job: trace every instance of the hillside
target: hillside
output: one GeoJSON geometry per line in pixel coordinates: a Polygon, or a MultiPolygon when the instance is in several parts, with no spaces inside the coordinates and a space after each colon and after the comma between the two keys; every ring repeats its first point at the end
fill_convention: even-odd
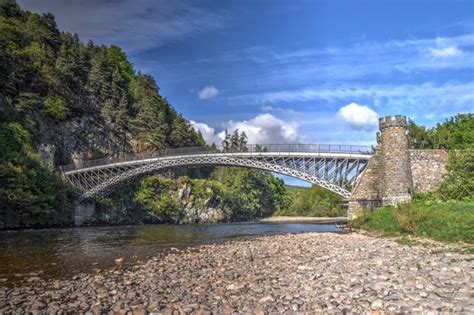
{"type": "MultiPolygon", "coordinates": [[[[59,31],[52,14],[41,15],[22,10],[14,0],[0,0],[0,228],[71,225],[78,197],[64,184],[55,171],[59,165],[134,152],[151,151],[158,149],[205,145],[203,138],[169,103],[162,95],[153,77],[135,70],[121,47],[97,45],[90,41],[85,45],[77,35],[59,31]]],[[[198,222],[205,217],[203,209],[220,213],[219,220],[241,220],[275,211],[279,199],[284,192],[282,181],[275,179],[271,174],[257,171],[227,169],[214,176],[211,168],[199,171],[175,170],[175,175],[188,175],[207,180],[205,184],[193,179],[165,181],[175,194],[171,207],[161,187],[163,180],[148,180],[143,184],[137,183],[123,189],[98,204],[91,224],[124,224],[148,222],[198,222]],[[185,199],[178,193],[193,183],[204,190],[196,188],[185,199]],[[210,208],[209,202],[199,198],[207,198],[209,194],[219,196],[220,203],[210,203],[218,209],[210,208]],[[243,177],[254,178],[254,181],[242,181],[243,177]],[[193,209],[197,203],[202,209],[193,209]],[[213,187],[219,191],[208,191],[213,187]],[[198,213],[191,216],[188,212],[198,213]]],[[[246,136],[235,131],[233,136],[245,142],[246,136]]]]}

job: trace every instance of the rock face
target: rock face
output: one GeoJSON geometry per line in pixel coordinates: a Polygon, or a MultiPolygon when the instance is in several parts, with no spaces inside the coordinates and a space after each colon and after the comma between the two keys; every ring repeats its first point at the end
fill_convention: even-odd
{"type": "Polygon", "coordinates": [[[166,193],[173,198],[179,206],[172,220],[167,217],[146,210],[144,206],[134,200],[133,191],[123,190],[123,194],[120,198],[116,198],[112,204],[103,205],[91,203],[77,204],[75,208],[74,219],[76,226],[86,225],[109,224],[132,224],[155,223],[166,223],[185,224],[226,222],[231,220],[231,213],[221,204],[220,199],[219,192],[209,187],[205,188],[204,194],[194,194],[189,181],[177,180],[175,182],[178,186],[177,190],[166,193]]]}
{"type": "Polygon", "coordinates": [[[98,112],[85,115],[61,122],[52,126],[39,121],[39,126],[35,142],[38,143],[37,148],[45,161],[52,165],[55,164],[78,163],[82,160],[87,160],[104,156],[102,155],[113,156],[121,154],[134,152],[133,143],[137,142],[131,134],[117,130],[113,125],[108,124],[103,121],[98,112]]]}
{"type": "Polygon", "coordinates": [[[436,248],[432,251],[424,247],[401,245],[389,239],[383,239],[357,234],[308,233],[304,234],[271,236],[196,247],[182,250],[174,248],[170,253],[161,255],[141,265],[96,272],[95,274],[80,274],[68,280],[42,280],[35,276],[14,288],[0,287],[0,313],[28,313],[45,314],[56,313],[165,314],[214,313],[218,314],[249,313],[271,314],[287,312],[354,313],[384,312],[395,313],[472,313],[474,306],[472,295],[474,279],[474,256],[443,252],[436,248]]]}

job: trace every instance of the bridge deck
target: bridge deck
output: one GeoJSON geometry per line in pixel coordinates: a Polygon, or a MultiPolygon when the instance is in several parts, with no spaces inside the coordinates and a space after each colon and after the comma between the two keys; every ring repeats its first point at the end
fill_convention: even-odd
{"type": "Polygon", "coordinates": [[[221,148],[197,147],[191,148],[169,149],[156,152],[133,154],[115,158],[107,158],[82,162],[72,165],[61,167],[61,171],[66,180],[83,193],[82,199],[102,197],[118,187],[146,175],[177,167],[196,167],[214,165],[220,165],[255,168],[298,178],[328,189],[346,198],[350,197],[352,188],[355,184],[371,158],[371,148],[366,146],[330,145],[249,145],[241,150],[228,151],[221,148]]]}
{"type": "Polygon", "coordinates": [[[82,161],[78,163],[66,165],[60,167],[61,172],[65,174],[71,174],[79,172],[83,170],[99,169],[122,165],[132,165],[155,162],[159,159],[168,158],[180,158],[191,155],[198,157],[201,156],[239,156],[243,157],[264,156],[325,157],[346,157],[362,159],[370,159],[372,148],[369,146],[364,146],[324,144],[271,144],[269,145],[248,145],[242,150],[235,151],[225,150],[222,146],[212,147],[191,147],[171,149],[166,149],[158,151],[130,154],[117,157],[111,157],[87,161],[82,161]]]}

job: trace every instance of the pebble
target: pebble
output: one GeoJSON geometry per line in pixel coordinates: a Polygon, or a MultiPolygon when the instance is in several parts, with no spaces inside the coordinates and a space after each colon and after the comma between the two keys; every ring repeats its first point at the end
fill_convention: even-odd
{"type": "Polygon", "coordinates": [[[168,253],[160,254],[146,262],[133,266],[120,266],[107,270],[97,270],[89,274],[79,274],[69,279],[42,279],[39,272],[28,274],[33,280],[17,283],[12,287],[6,287],[0,280],[0,313],[12,314],[47,314],[51,313],[116,314],[138,315],[147,314],[221,314],[248,313],[263,314],[286,313],[427,313],[474,313],[471,295],[474,281],[474,255],[454,253],[444,254],[425,247],[401,245],[390,239],[355,233],[342,234],[324,233],[305,233],[269,236],[187,248],[174,248],[168,253]]]}

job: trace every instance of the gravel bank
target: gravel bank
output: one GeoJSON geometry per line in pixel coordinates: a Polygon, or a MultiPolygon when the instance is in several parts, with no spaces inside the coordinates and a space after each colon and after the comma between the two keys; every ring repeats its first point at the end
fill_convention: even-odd
{"type": "Polygon", "coordinates": [[[345,311],[364,312],[385,310],[391,312],[457,312],[474,313],[474,257],[452,253],[431,253],[428,249],[418,246],[411,247],[398,244],[391,240],[356,234],[309,233],[305,234],[271,236],[213,245],[206,245],[161,255],[140,266],[124,269],[118,268],[87,275],[81,274],[69,280],[56,280],[44,281],[34,276],[16,288],[0,288],[0,313],[23,313],[30,311],[35,314],[63,312],[74,313],[99,314],[103,312],[114,314],[144,314],[148,313],[181,314],[196,312],[201,314],[242,312],[269,313],[316,311],[330,313],[345,311]]]}

